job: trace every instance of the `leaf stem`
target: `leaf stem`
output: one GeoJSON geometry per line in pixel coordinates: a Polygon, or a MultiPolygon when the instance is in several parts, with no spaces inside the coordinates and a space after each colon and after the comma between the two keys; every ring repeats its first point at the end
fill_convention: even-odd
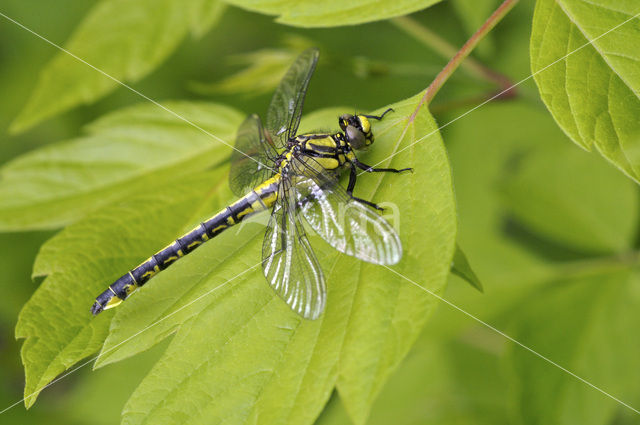
{"type": "MultiPolygon", "coordinates": [[[[449,62],[436,77],[427,88],[423,97],[410,118],[409,123],[413,121],[421,107],[426,103],[429,104],[443,85],[464,60],[473,50],[477,45],[506,15],[516,4],[519,0],[505,0],[493,13],[485,22],[454,55],[449,62]]],[[[515,94],[513,90],[509,90],[500,96],[502,97],[511,97],[515,94]]]]}
{"type": "MultiPolygon", "coordinates": [[[[453,45],[436,33],[424,26],[414,19],[407,16],[392,18],[391,23],[417,40],[426,46],[431,48],[447,60],[458,53],[458,49],[453,45]]],[[[496,84],[503,90],[511,86],[512,84],[509,78],[502,74],[491,69],[477,60],[472,58],[468,58],[459,65],[471,75],[481,80],[496,84]]]]}
{"type": "Polygon", "coordinates": [[[636,251],[631,251],[610,256],[593,258],[559,264],[551,269],[554,275],[560,278],[574,278],[588,276],[597,275],[635,268],[640,264],[640,252],[636,251]]]}

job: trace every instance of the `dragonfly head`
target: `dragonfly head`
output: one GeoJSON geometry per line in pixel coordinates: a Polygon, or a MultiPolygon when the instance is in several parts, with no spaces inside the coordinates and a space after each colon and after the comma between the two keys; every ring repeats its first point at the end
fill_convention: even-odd
{"type": "Polygon", "coordinates": [[[371,129],[371,125],[367,116],[363,115],[342,114],[339,119],[339,124],[345,135],[346,140],[353,149],[361,149],[373,144],[374,138],[371,129]]]}

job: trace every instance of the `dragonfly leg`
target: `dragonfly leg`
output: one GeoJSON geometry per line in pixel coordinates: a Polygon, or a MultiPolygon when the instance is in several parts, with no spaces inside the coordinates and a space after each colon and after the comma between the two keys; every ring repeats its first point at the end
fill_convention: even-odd
{"type": "Polygon", "coordinates": [[[379,206],[376,204],[372,202],[353,196],[351,196],[351,200],[352,199],[355,201],[362,203],[380,211],[384,211],[384,208],[379,206]]]}
{"type": "Polygon", "coordinates": [[[384,211],[385,209],[372,202],[353,196],[353,190],[354,190],[357,177],[357,172],[355,167],[351,165],[349,180],[346,192],[351,198],[356,201],[364,204],[376,209],[380,211],[384,211]]]}
{"type": "Polygon", "coordinates": [[[357,176],[356,168],[352,165],[350,168],[350,173],[348,185],[346,190],[349,195],[352,196],[353,191],[355,187],[357,176]]]}
{"type": "Polygon", "coordinates": [[[365,164],[356,159],[350,161],[359,168],[367,172],[388,172],[399,173],[407,171],[413,172],[413,168],[393,169],[395,168],[374,168],[371,166],[365,164]]]}
{"type": "Polygon", "coordinates": [[[392,112],[394,110],[391,108],[389,108],[383,112],[380,116],[370,115],[363,115],[366,117],[372,119],[381,120],[388,112],[392,112]]]}

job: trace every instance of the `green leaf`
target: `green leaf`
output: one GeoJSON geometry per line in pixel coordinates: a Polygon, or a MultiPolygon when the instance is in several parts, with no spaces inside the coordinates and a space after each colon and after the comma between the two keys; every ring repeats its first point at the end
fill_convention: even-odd
{"type": "Polygon", "coordinates": [[[228,3],[250,10],[270,15],[278,15],[277,21],[284,24],[303,27],[330,27],[359,24],[405,15],[428,7],[442,0],[399,0],[391,2],[381,2],[377,0],[355,0],[347,3],[339,0],[326,0],[321,2],[310,0],[283,0],[279,1],[253,0],[224,0],[228,3]]]}
{"type": "MultiPolygon", "coordinates": [[[[228,147],[190,124],[150,104],[141,104],[112,113],[90,125],[87,136],[45,147],[21,156],[0,168],[0,230],[52,229],[73,222],[106,205],[180,176],[196,172],[222,160],[228,151],[228,147]]],[[[167,102],[167,108],[231,144],[236,130],[243,116],[229,107],[213,104],[189,102],[167,102]]]]}
{"type": "Polygon", "coordinates": [[[468,261],[466,256],[459,246],[460,245],[456,244],[456,248],[454,254],[453,261],[451,267],[451,272],[456,275],[462,278],[472,286],[481,292],[483,292],[483,288],[481,283],[471,267],[468,261]]]}
{"type": "MultiPolygon", "coordinates": [[[[508,102],[491,102],[444,129],[443,135],[451,158],[458,211],[458,242],[472,261],[473,269],[482,279],[486,295],[479,303],[478,294],[461,285],[453,284],[448,287],[447,297],[462,306],[468,306],[474,314],[488,321],[499,317],[517,301],[530,296],[532,290],[565,270],[556,269],[557,260],[544,251],[542,256],[540,250],[515,235],[508,225],[513,218],[529,227],[519,216],[514,214],[514,209],[506,197],[504,187],[514,176],[514,167],[518,165],[518,158],[524,164],[528,154],[547,158],[553,156],[564,143],[570,149],[578,151],[573,145],[566,143],[566,138],[545,109],[521,99],[508,102]]],[[[429,327],[443,334],[452,334],[461,332],[468,327],[468,318],[453,310],[441,309],[445,317],[429,327]]],[[[552,185],[559,184],[567,191],[589,194],[581,189],[581,174],[576,173],[570,181],[560,183],[540,173],[536,191],[543,191],[546,186],[553,193],[552,185]]],[[[617,180],[605,179],[596,193],[617,193],[624,176],[617,180]]],[[[612,211],[628,205],[627,190],[623,188],[619,199],[609,206],[612,211]]],[[[448,122],[467,110],[462,109],[442,118],[442,122],[448,122]]],[[[562,218],[566,210],[557,210],[555,217],[567,223],[570,219],[562,218]]],[[[554,213],[555,205],[546,213],[550,218],[554,213]]],[[[526,196],[528,189],[521,185],[522,196],[526,196]]],[[[555,166],[565,168],[564,164],[557,162],[555,166]]],[[[562,173],[546,171],[553,176],[562,173]]],[[[581,199],[576,197],[577,209],[581,199]]],[[[609,216],[602,216],[602,220],[609,220],[609,216]]],[[[633,216],[633,207],[628,215],[633,216]]],[[[590,206],[591,200],[584,200],[590,206]]],[[[606,169],[607,164],[600,165],[606,169]]]]}
{"type": "Polygon", "coordinates": [[[197,35],[203,34],[215,21],[220,12],[219,0],[196,0],[185,3],[179,0],[104,0],[95,5],[65,45],[65,49],[83,61],[77,59],[65,52],[57,52],[55,58],[42,70],[37,84],[27,104],[11,126],[11,132],[23,131],[45,119],[81,104],[91,103],[109,93],[120,85],[103,73],[123,82],[136,82],[151,72],[168,57],[185,37],[190,29],[197,35]]]}
{"type": "MultiPolygon", "coordinates": [[[[318,321],[306,321],[291,312],[266,284],[259,265],[263,226],[251,225],[239,230],[231,229],[158,276],[118,309],[98,366],[124,358],[148,348],[172,333],[177,332],[164,356],[131,397],[124,411],[124,424],[134,424],[164,420],[195,422],[222,420],[226,423],[312,423],[337,385],[353,418],[360,423],[366,419],[370,406],[386,380],[408,351],[437,301],[407,281],[381,267],[363,263],[338,253],[315,237],[313,242],[326,274],[329,290],[327,309],[318,321]]],[[[442,141],[436,133],[382,164],[395,167],[414,166],[414,175],[365,175],[360,178],[355,194],[388,205],[399,212],[392,220],[399,229],[405,251],[403,259],[394,269],[435,292],[442,292],[448,273],[455,242],[455,216],[449,169],[442,141]],[[399,183],[408,190],[394,190],[399,183]]],[[[396,112],[375,125],[376,145],[360,159],[373,164],[437,128],[432,119],[424,109],[402,141],[398,139],[407,118],[419,101],[417,97],[393,106],[396,112]]],[[[327,127],[326,111],[307,116],[301,129],[327,127]]],[[[331,111],[332,121],[337,111],[331,111]]]]}
{"type": "Polygon", "coordinates": [[[190,23],[192,35],[196,38],[202,37],[205,34],[218,22],[226,9],[226,4],[219,0],[192,0],[193,2],[190,8],[191,14],[191,21],[190,23]]]}
{"type": "Polygon", "coordinates": [[[26,339],[22,348],[22,356],[26,377],[25,394],[27,407],[31,406],[42,388],[62,372],[99,349],[106,338],[111,314],[106,314],[93,318],[89,309],[95,297],[120,275],[179,235],[199,217],[193,215],[207,198],[213,182],[221,180],[224,175],[219,172],[183,177],[178,183],[168,183],[160,188],[139,193],[119,204],[105,208],[66,228],[42,246],[34,267],[34,276],[48,276],[21,311],[16,328],[16,337],[26,339]]]}
{"type": "MultiPolygon", "coordinates": [[[[505,217],[507,213],[499,183],[507,178],[509,166],[522,149],[527,151],[541,145],[558,144],[564,137],[547,113],[540,108],[529,105],[522,99],[503,103],[490,103],[445,129],[443,134],[451,157],[459,219],[458,242],[473,261],[474,271],[482,277],[488,292],[498,288],[503,291],[514,287],[513,281],[522,282],[548,278],[549,265],[512,237],[505,230],[505,217]]],[[[471,297],[477,302],[477,294],[470,291],[463,291],[471,297]]],[[[456,112],[444,121],[457,117],[456,112]]],[[[516,288],[519,296],[523,288],[516,288]]]]}
{"type": "MultiPolygon", "coordinates": [[[[498,347],[492,347],[484,341],[488,339],[483,335],[484,329],[476,329],[468,339],[476,338],[482,342],[475,344],[464,341],[443,341],[424,334],[418,341],[398,370],[389,380],[372,409],[371,418],[367,421],[367,425],[383,425],[392,424],[403,425],[426,424],[451,425],[472,424],[492,425],[509,423],[507,412],[507,394],[505,381],[500,372],[500,359],[497,355],[501,341],[497,339],[498,347]]],[[[321,425],[352,425],[338,397],[334,398],[316,424],[321,425]]]]}
{"type": "MultiPolygon", "coordinates": [[[[640,390],[640,341],[632,336],[640,325],[640,318],[637,313],[640,306],[637,272],[611,270],[566,281],[553,282],[513,310],[513,328],[508,332],[511,336],[612,395],[633,405],[640,390]]],[[[610,424],[619,412],[625,408],[610,398],[559,369],[515,345],[510,345],[507,357],[510,372],[512,403],[520,424],[543,424],[558,423],[594,425],[610,424]]]]}
{"type": "MultiPolygon", "coordinates": [[[[67,413],[73,420],[68,422],[81,424],[87,422],[87,418],[91,418],[91,425],[112,425],[120,422],[122,408],[126,402],[130,393],[134,391],[137,386],[166,349],[167,344],[159,344],[154,349],[109,368],[98,371],[92,371],[89,367],[82,371],[82,377],[74,377],[76,381],[68,397],[63,400],[56,400],[56,404],[67,413]],[[105,409],[105,405],[110,407],[105,409]]],[[[38,406],[34,406],[33,410],[37,410],[38,406]]]]}
{"type": "Polygon", "coordinates": [[[246,67],[218,82],[208,83],[195,82],[190,84],[190,88],[197,93],[206,95],[219,94],[240,94],[248,96],[253,96],[273,92],[291,64],[302,51],[313,46],[312,42],[305,38],[291,35],[285,38],[286,47],[275,49],[263,49],[243,54],[235,55],[228,61],[232,64],[242,65],[246,67]]]}
{"type": "Polygon", "coordinates": [[[638,199],[636,185],[622,175],[612,166],[568,144],[540,142],[538,146],[531,147],[516,154],[511,164],[511,170],[501,184],[505,194],[504,198],[507,210],[530,229],[537,233],[576,250],[589,253],[598,252],[623,252],[633,247],[637,227],[638,199]]]}
{"type": "Polygon", "coordinates": [[[640,122],[637,118],[640,114],[640,74],[636,71],[640,65],[640,53],[637,48],[640,38],[640,27],[636,20],[623,24],[639,11],[635,2],[615,2],[600,0],[587,2],[579,0],[538,0],[534,17],[531,41],[531,64],[542,99],[560,126],[573,141],[587,150],[595,148],[606,158],[634,180],[640,181],[640,122]],[[590,39],[593,43],[585,46],[590,39]]]}

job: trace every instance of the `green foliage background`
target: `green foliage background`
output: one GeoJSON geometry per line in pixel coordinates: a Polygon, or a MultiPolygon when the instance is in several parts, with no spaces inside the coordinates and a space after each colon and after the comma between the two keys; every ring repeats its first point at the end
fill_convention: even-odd
{"type": "MultiPolygon", "coordinates": [[[[114,424],[166,423],[425,424],[637,424],[639,415],[447,305],[389,271],[339,255],[314,240],[330,286],[327,311],[317,322],[302,321],[272,294],[257,268],[262,227],[252,223],[203,247],[162,274],[119,308],[92,319],[88,310],[96,294],[119,275],[232,199],[226,180],[228,147],[0,16],[0,267],[0,410],[39,390],[58,376],[100,353],[100,358],[24,402],[0,415],[0,423],[114,424]],[[148,331],[138,331],[168,315],[148,331]]],[[[393,158],[390,166],[416,168],[412,176],[362,176],[358,196],[396,203],[400,210],[400,232],[406,253],[395,270],[636,408],[640,407],[640,280],[638,276],[639,65],[640,20],[636,19],[588,46],[583,44],[640,12],[633,2],[561,0],[522,0],[477,48],[472,57],[515,82],[537,73],[518,87],[516,97],[496,100],[458,119],[497,88],[463,67],[453,75],[428,109],[424,107],[402,141],[403,117],[414,111],[422,91],[449,59],[409,35],[393,17],[408,15],[455,46],[460,46],[499,4],[496,0],[310,1],[229,0],[230,7],[216,0],[125,0],[34,2],[4,0],[1,11],[225,141],[232,143],[237,126],[248,112],[265,113],[274,86],[297,52],[309,45],[320,46],[321,58],[308,95],[301,130],[335,129],[337,114],[394,107],[395,113],[375,127],[377,142],[362,158],[373,164],[427,134],[431,135],[393,158]],[[453,250],[458,242],[474,272],[448,273],[452,259],[462,268],[464,255],[453,250]],[[461,281],[475,272],[483,293],[461,281]],[[567,52],[580,48],[577,53],[556,63],[567,52]]]]}

